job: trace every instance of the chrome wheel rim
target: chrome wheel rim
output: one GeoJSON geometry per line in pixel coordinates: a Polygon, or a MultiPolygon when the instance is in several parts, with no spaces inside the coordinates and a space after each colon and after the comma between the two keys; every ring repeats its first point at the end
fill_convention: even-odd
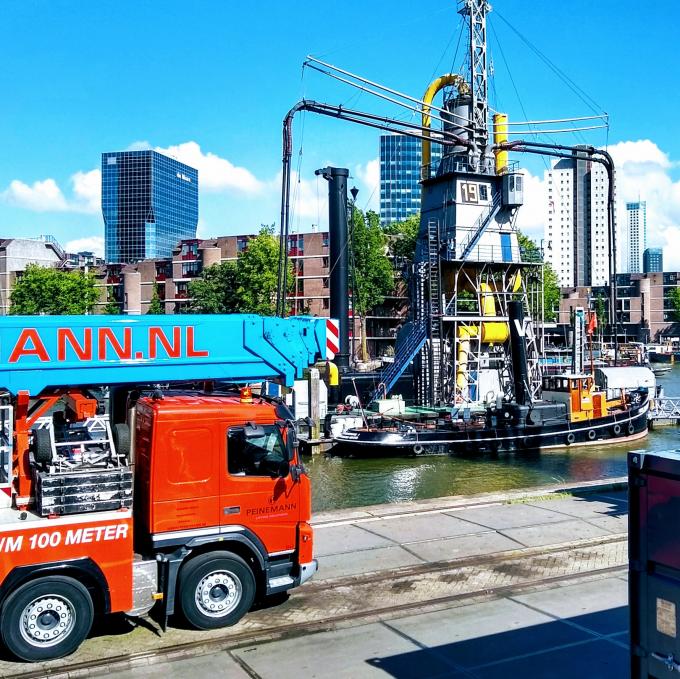
{"type": "Polygon", "coordinates": [[[242,596],[242,585],[240,579],[234,574],[228,571],[221,570],[212,572],[203,577],[195,589],[195,600],[199,609],[204,615],[214,618],[218,618],[228,615],[238,606],[242,596]]]}
{"type": "Polygon", "coordinates": [[[45,648],[55,646],[64,640],[72,631],[76,622],[76,614],[73,604],[66,598],[56,595],[50,595],[37,598],[30,602],[24,609],[21,615],[20,629],[23,639],[34,647],[45,648]]]}

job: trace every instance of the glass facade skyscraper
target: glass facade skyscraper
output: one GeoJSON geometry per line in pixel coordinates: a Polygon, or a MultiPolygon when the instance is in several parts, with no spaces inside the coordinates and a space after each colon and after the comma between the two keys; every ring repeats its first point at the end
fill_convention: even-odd
{"type": "MultiPolygon", "coordinates": [[[[402,221],[411,215],[419,212],[421,208],[421,190],[420,181],[422,152],[420,139],[404,135],[393,134],[380,136],[380,219],[383,224],[402,221]]],[[[441,158],[441,145],[432,143],[432,163],[438,163],[441,158]]]]}
{"type": "Polygon", "coordinates": [[[198,171],[183,163],[152,150],[138,151],[111,152],[102,154],[102,210],[105,223],[105,257],[107,263],[129,263],[151,258],[163,258],[170,257],[179,240],[195,238],[198,219],[198,171]]]}
{"type": "Polygon", "coordinates": [[[646,248],[643,253],[643,273],[648,273],[663,272],[663,250],[660,248],[646,248]]]}

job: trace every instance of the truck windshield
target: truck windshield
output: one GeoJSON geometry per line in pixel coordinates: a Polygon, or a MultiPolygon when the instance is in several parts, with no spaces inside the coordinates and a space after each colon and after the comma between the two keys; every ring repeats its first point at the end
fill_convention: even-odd
{"type": "Polygon", "coordinates": [[[234,427],[229,429],[227,443],[227,454],[228,470],[230,474],[264,476],[277,475],[281,465],[287,458],[287,454],[279,428],[275,425],[258,425],[256,435],[248,434],[248,427],[234,427]]]}

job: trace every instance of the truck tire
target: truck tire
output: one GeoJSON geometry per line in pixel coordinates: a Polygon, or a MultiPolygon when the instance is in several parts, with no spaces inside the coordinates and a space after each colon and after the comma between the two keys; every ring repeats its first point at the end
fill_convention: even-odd
{"type": "Polygon", "coordinates": [[[212,629],[234,625],[246,614],[253,604],[256,591],[255,579],[252,571],[246,562],[237,555],[224,551],[217,551],[198,556],[182,567],[179,578],[179,595],[181,610],[189,623],[199,629],[212,629]]]}
{"type": "Polygon", "coordinates": [[[122,423],[116,423],[111,427],[112,437],[116,454],[120,460],[122,458],[128,459],[130,454],[131,444],[131,435],[129,425],[122,423]]]}
{"type": "Polygon", "coordinates": [[[52,455],[53,455],[50,431],[47,429],[37,429],[33,431],[33,453],[36,464],[41,465],[48,465],[52,460],[52,455]]]}
{"type": "Polygon", "coordinates": [[[0,634],[7,649],[20,659],[31,662],[42,661],[62,657],[75,651],[89,633],[92,624],[94,612],[92,600],[86,588],[79,581],[63,576],[48,576],[24,584],[11,594],[3,604],[0,616],[0,634]]]}

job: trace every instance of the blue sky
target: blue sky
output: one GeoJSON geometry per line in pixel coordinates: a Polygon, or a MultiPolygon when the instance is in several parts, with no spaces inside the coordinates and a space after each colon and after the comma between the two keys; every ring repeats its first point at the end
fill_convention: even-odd
{"type": "MultiPolygon", "coordinates": [[[[98,245],[104,231],[98,204],[98,169],[101,153],[144,142],[199,165],[201,236],[253,232],[262,223],[278,222],[281,121],[286,111],[302,96],[377,111],[396,111],[300,67],[309,53],[419,97],[432,77],[461,65],[461,48],[454,63],[460,21],[454,0],[323,3],[179,1],[113,3],[55,0],[4,0],[0,33],[2,102],[0,124],[3,152],[0,167],[0,237],[53,233],[61,242],[98,245]]],[[[675,112],[680,108],[680,82],[675,70],[680,3],[662,0],[652,13],[631,0],[541,2],[495,1],[489,20],[489,47],[494,73],[491,103],[515,119],[577,116],[593,112],[519,38],[507,21],[562,70],[612,118],[608,136],[601,130],[585,135],[589,143],[615,147],[620,166],[620,198],[647,198],[658,244],[669,244],[678,234],[680,203],[677,163],[680,158],[680,137],[674,129],[675,112]]],[[[299,193],[294,224],[303,229],[325,221],[325,184],[314,177],[314,170],[328,163],[350,167],[359,190],[359,206],[375,206],[377,132],[306,114],[295,127],[296,165],[302,140],[299,193]]],[[[543,161],[522,159],[533,178],[533,201],[525,211],[525,227],[533,233],[540,233],[543,161]]],[[[560,142],[579,143],[575,135],[562,135],[560,142]]]]}

